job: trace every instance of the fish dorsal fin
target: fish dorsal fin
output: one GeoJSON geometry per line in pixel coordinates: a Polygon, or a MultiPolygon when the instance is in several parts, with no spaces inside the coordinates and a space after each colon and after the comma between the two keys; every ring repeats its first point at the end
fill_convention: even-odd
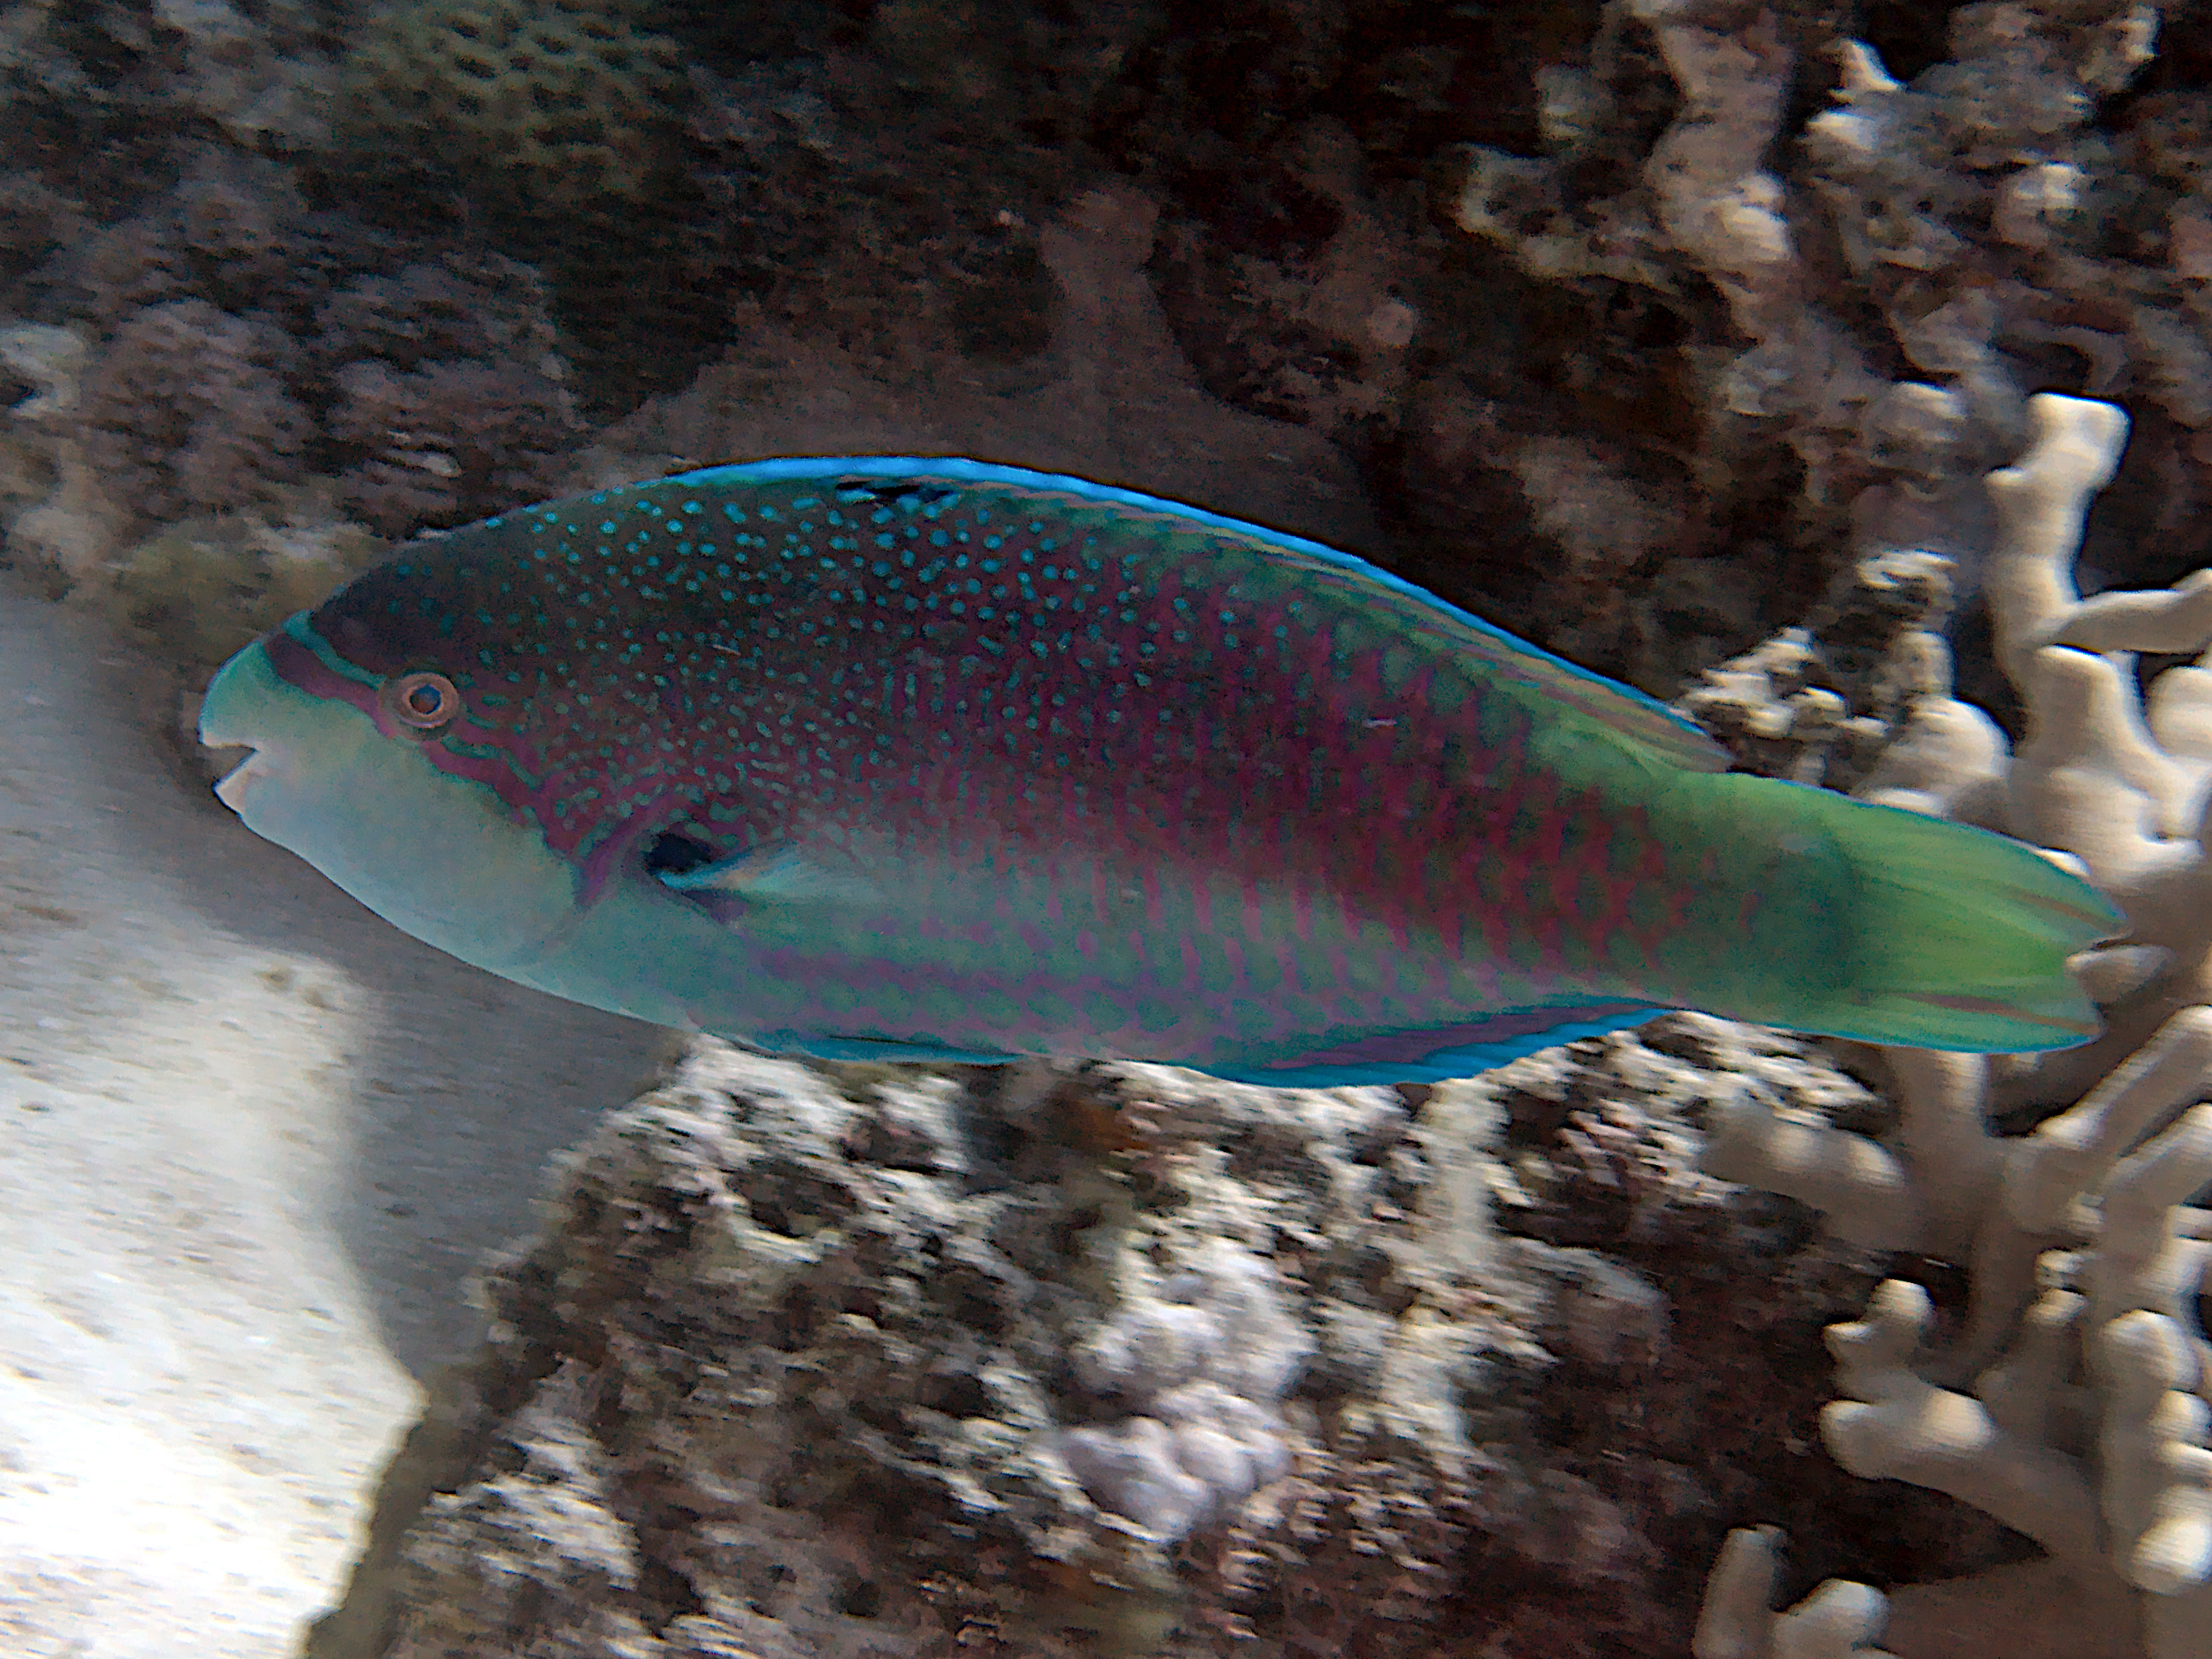
{"type": "Polygon", "coordinates": [[[1679,768],[1696,772],[1727,772],[1734,763],[1728,751],[1705,731],[1674,710],[1637,690],[1582,668],[1462,612],[1460,619],[1474,631],[1474,640],[1462,646],[1502,675],[1581,714],[1607,730],[1634,741],[1679,768]]]}
{"type": "Polygon", "coordinates": [[[1176,501],[1079,477],[956,457],[866,456],[776,459],[737,463],[677,476],[663,483],[735,484],[780,481],[823,481],[845,497],[878,499],[902,510],[931,515],[950,507],[962,489],[984,489],[1074,508],[1109,508],[1121,517],[1152,520],[1160,529],[1213,542],[1255,543],[1289,566],[1303,567],[1343,591],[1364,587],[1364,602],[1382,601],[1414,623],[1419,632],[1448,651],[1474,659],[1492,677],[1554,703],[1667,763],[1695,772],[1726,772],[1733,763],[1727,751],[1692,722],[1654,698],[1540,649],[1358,556],[1313,540],[1176,501]]]}

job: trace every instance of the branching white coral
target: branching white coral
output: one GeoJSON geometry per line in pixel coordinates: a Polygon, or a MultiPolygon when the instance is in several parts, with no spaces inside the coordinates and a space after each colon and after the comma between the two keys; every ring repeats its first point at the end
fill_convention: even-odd
{"type": "Polygon", "coordinates": [[[2082,959],[2083,977],[2107,1009],[2107,1036],[2078,1050],[2018,1060],[1890,1050],[1899,1124],[1880,1141],[1742,1099],[1715,1111],[1706,1171],[1801,1199],[1838,1236],[1867,1246],[1936,1253],[1971,1264],[1973,1295],[1964,1331],[1942,1350],[1929,1347],[1933,1313],[1917,1285],[1885,1282],[1863,1320],[1831,1328],[1843,1397],[1822,1413],[1822,1437],[1846,1469],[1942,1490],[2007,1522],[2079,1573],[2112,1576],[2140,1593],[2149,1659],[2212,1656],[2212,1351],[2201,1312],[2212,1285],[2212,1212],[2187,1207],[2212,1181],[2212,572],[2199,572],[2163,592],[2081,594],[2072,568],[2089,504],[2116,470],[2128,422],[2109,404],[2046,395],[2030,400],[2031,444],[2018,460],[1988,477],[1998,525],[1986,572],[1998,659],[2027,703],[2027,731],[2015,752],[1980,712],[1944,697],[1923,701],[1862,796],[1970,818],[2051,848],[2087,872],[2130,916],[2130,939],[2082,959]],[[2057,1110],[2027,1135],[2006,1139],[1989,1127],[1998,1102],[2057,1110]],[[2189,654],[2193,662],[2165,670],[2140,694],[2136,653],[2189,654]]]}
{"type": "Polygon", "coordinates": [[[1776,1555],[1780,1534],[1773,1528],[1737,1528],[1729,1534],[1711,1578],[1691,1647],[1694,1659],[1892,1659],[1892,1656],[1872,1645],[1887,1616],[1887,1599],[1870,1587],[1843,1581],[1827,1580],[1796,1607],[1778,1613],[1771,1606],[1779,1573],[1776,1555]]]}

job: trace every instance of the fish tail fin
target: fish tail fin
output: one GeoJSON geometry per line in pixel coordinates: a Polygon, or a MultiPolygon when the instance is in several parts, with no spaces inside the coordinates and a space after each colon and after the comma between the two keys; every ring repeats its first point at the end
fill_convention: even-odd
{"type": "MultiPolygon", "coordinates": [[[[1737,775],[1706,780],[1734,799],[1739,824],[1776,851],[1746,865],[1775,887],[1773,925],[1754,924],[1751,943],[1771,968],[1740,1017],[1817,1033],[1887,1044],[1958,1051],[2022,1052],[2069,1047],[2094,1038],[2100,1030],[2097,1011],[2065,964],[2069,955],[2127,930],[2125,917],[2096,889],[2024,844],[1987,831],[1777,781],[1737,775]]],[[[1759,893],[1755,913],[1767,911],[1769,895],[1759,893]]]]}

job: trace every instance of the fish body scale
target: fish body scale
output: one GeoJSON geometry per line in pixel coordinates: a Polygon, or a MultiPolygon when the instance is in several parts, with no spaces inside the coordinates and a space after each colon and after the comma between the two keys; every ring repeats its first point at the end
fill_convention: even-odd
{"type": "Polygon", "coordinates": [[[1695,919],[1641,805],[1614,786],[1615,745],[1555,725],[1479,683],[1431,611],[1206,528],[1042,491],[795,480],[718,489],[678,479],[514,513],[361,579],[344,596],[331,642],[360,669],[392,674],[430,656],[453,662],[471,717],[444,742],[441,765],[489,786],[576,866],[586,903],[648,834],[694,836],[717,858],[774,845],[877,870],[888,902],[749,921],[767,975],[787,988],[775,1030],[939,1033],[1055,1053],[1285,1042],[1319,1030],[1423,1026],[1452,1012],[1663,988],[1667,939],[1695,919]]]}
{"type": "Polygon", "coordinates": [[[726,466],[528,508],[411,547],[239,654],[208,689],[203,733],[258,752],[222,786],[225,801],[403,927],[495,972],[592,1005],[823,1054],[996,1058],[1027,1054],[1174,1060],[1255,1080],[1328,1084],[1460,1076],[1514,1054],[1686,1006],[1874,1040],[1960,1047],[2052,1047],[2094,1029],[2063,958],[2119,921],[2094,890],[2002,838],[1725,771],[1722,751],[1651,700],[1529,647],[1354,558],[1295,538],[1090,483],[960,460],[848,457],[726,466]],[[392,698],[427,685],[433,714],[392,698]]]}

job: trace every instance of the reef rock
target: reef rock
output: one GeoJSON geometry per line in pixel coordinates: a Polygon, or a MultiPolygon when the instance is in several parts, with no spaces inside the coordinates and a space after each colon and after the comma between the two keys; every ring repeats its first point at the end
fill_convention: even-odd
{"type": "MultiPolygon", "coordinates": [[[[1833,1466],[1784,1453],[1820,1398],[1819,1331],[1873,1283],[1849,1249],[1814,1242],[1769,1200],[1696,1176],[1697,1118],[1748,1069],[1785,1097],[1832,1102],[1865,1092],[1812,1052],[1781,1039],[1696,1020],[1534,1057],[1480,1080],[1419,1091],[1268,1091],[1145,1066],[961,1071],[798,1065],[702,1041],[666,1084],[615,1115],[558,1176],[544,1233],[489,1272],[487,1348],[449,1378],[387,1477],[373,1546],[309,1650],[317,1658],[483,1655],[1248,1655],[1457,1652],[1473,1632],[1502,1656],[1679,1650],[1694,1616],[1698,1574],[1732,1518],[1820,1501],[1840,1536],[1856,1513],[1833,1466]]],[[[1922,1494],[1861,1527],[1966,1566],[1986,1564],[1991,1528],[1933,1545],[1948,1500],[1922,1494]]]]}

